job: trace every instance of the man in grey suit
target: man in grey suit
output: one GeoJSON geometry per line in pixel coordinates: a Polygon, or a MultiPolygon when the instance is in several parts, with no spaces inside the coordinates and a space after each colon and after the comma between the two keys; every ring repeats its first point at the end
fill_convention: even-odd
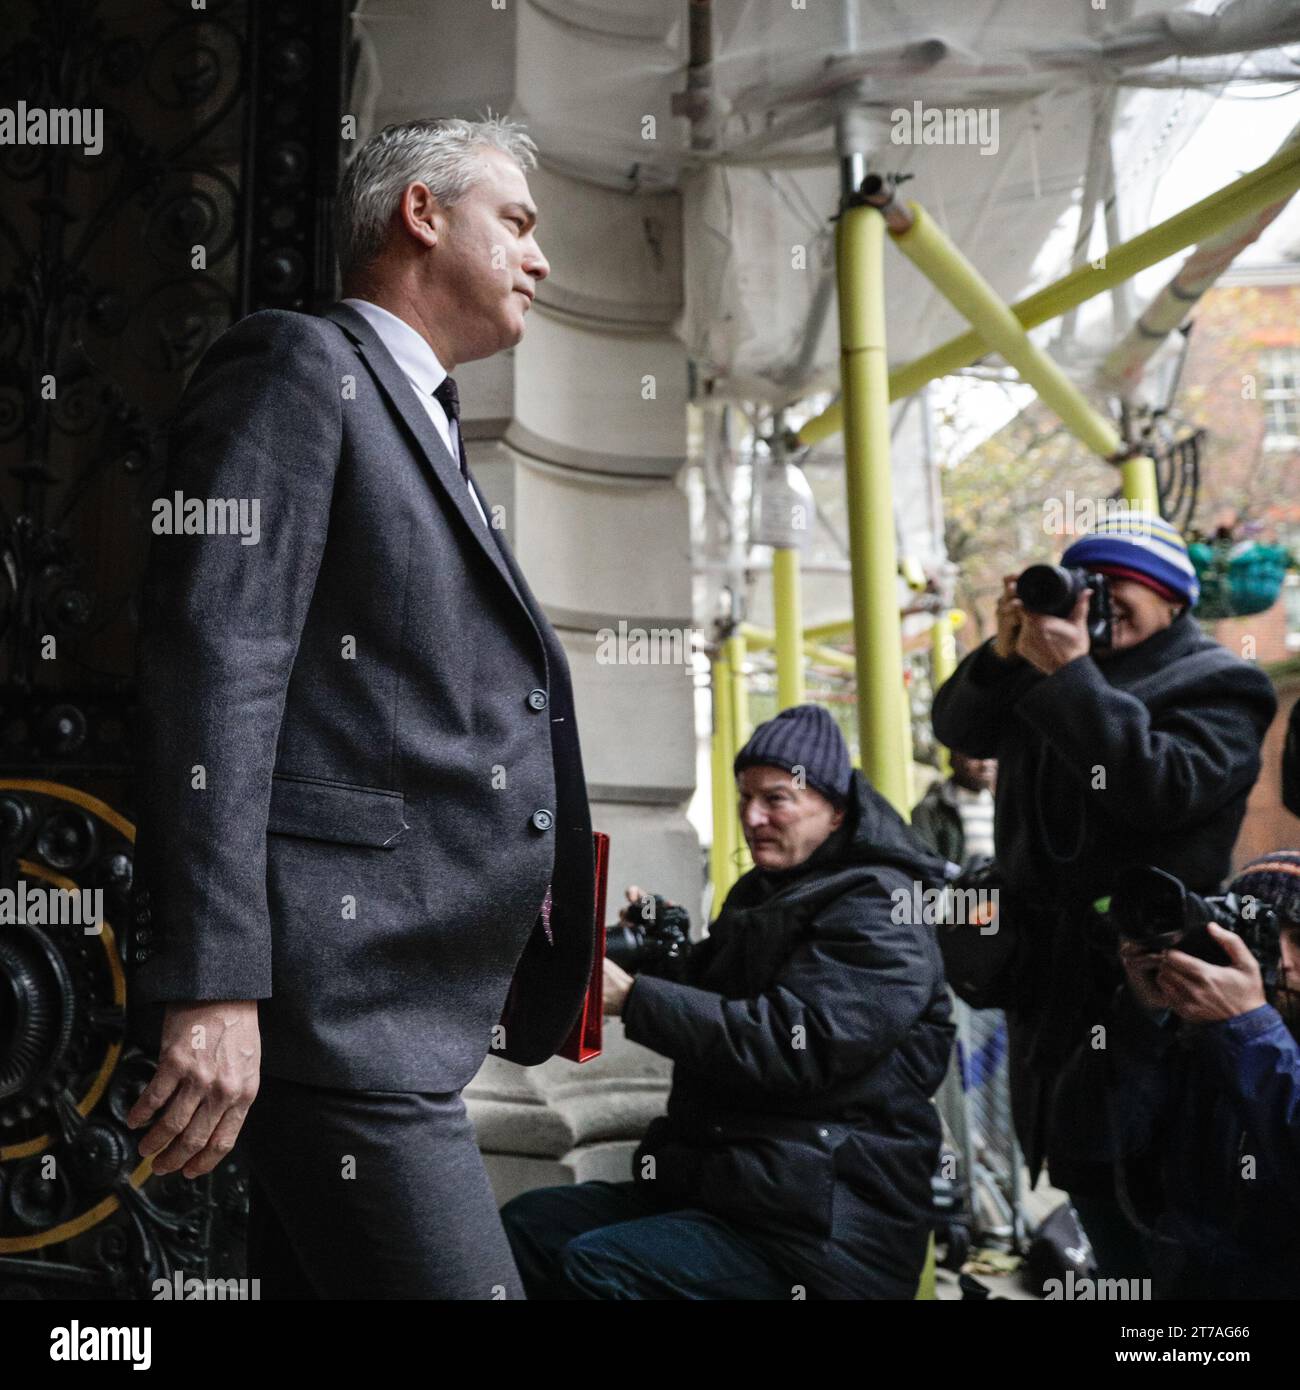
{"type": "Polygon", "coordinates": [[[560,1048],[580,1009],[594,954],[591,826],[566,657],[465,466],[453,369],[519,343],[536,286],[548,273],[524,170],[535,166],[534,145],[514,122],[417,121],[378,133],[349,164],[338,199],[344,299],[321,317],[265,310],[239,321],[210,348],[189,384],[175,420],[142,601],[139,670],[142,711],[131,996],[135,1019],[156,1019],[161,1065],[129,1115],[156,1172],[209,1173],[244,1131],[254,1180],[250,1265],[266,1296],[468,1298],[523,1296],[460,1093],[489,1052],[534,1065],[560,1048]],[[252,514],[260,523],[238,535],[227,521],[252,514]]]}

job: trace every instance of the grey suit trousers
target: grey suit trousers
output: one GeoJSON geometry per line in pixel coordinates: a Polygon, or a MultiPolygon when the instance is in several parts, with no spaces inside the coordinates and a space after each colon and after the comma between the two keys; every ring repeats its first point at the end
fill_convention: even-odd
{"type": "Polygon", "coordinates": [[[377,1299],[523,1299],[523,1290],[460,1092],[428,1093],[341,1090],[311,1086],[265,1074],[241,1134],[252,1172],[248,1275],[261,1279],[262,1298],[377,1299]]]}

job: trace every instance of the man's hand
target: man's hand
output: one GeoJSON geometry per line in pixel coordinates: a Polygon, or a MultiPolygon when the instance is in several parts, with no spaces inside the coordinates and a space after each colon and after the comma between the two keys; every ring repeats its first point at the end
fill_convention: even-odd
{"type": "Polygon", "coordinates": [[[160,1109],[162,1113],[137,1146],[142,1157],[154,1156],[153,1173],[161,1174],[178,1170],[190,1180],[213,1170],[230,1152],[259,1089],[260,1039],[256,999],[167,1004],[164,1017],[158,1070],[126,1117],[131,1129],[148,1123],[160,1109]]]}
{"type": "Polygon", "coordinates": [[[1172,1004],[1157,982],[1158,971],[1164,960],[1164,952],[1146,950],[1132,940],[1122,939],[1119,946],[1120,961],[1134,996],[1147,1010],[1158,1011],[1171,1008],[1172,1004]]]}
{"type": "Polygon", "coordinates": [[[1091,642],[1087,627],[1087,612],[1092,590],[1084,589],[1068,619],[1023,610],[1015,651],[1042,673],[1049,675],[1074,660],[1089,654],[1091,642]]]}
{"type": "Polygon", "coordinates": [[[607,957],[603,963],[603,1013],[608,1016],[619,1016],[635,979],[607,957]]]}
{"type": "Polygon", "coordinates": [[[1177,950],[1166,951],[1156,977],[1158,986],[1177,1015],[1188,1022],[1203,1023],[1223,1021],[1249,1012],[1267,1003],[1259,966],[1246,945],[1237,934],[1210,922],[1207,930],[1230,958],[1227,966],[1211,964],[1177,950]]]}
{"type": "Polygon", "coordinates": [[[1023,604],[1016,594],[1016,575],[1003,575],[1003,593],[996,606],[997,631],[993,640],[993,653],[1005,661],[1018,661],[1016,646],[1024,616],[1023,604]]]}
{"type": "Polygon", "coordinates": [[[633,912],[640,900],[644,895],[642,890],[637,885],[629,885],[625,890],[627,904],[620,910],[619,921],[626,923],[630,922],[635,918],[639,922],[639,913],[633,912]]]}

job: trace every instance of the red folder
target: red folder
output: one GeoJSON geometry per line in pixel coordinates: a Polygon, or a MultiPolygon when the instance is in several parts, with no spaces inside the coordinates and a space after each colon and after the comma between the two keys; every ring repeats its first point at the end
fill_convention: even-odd
{"type": "Polygon", "coordinates": [[[603,1007],[603,966],[605,951],[605,921],[608,869],[609,836],[605,832],[593,831],[593,848],[595,875],[595,952],[590,980],[580,1015],[572,1031],[557,1055],[578,1063],[589,1061],[600,1055],[602,1047],[603,1007]]]}

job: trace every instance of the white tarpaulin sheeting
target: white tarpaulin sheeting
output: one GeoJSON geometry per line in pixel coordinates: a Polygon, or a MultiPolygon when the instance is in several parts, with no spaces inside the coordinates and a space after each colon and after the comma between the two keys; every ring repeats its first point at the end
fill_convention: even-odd
{"type": "MultiPolygon", "coordinates": [[[[827,269],[839,181],[833,120],[845,101],[860,112],[871,169],[914,176],[902,191],[922,202],[1001,294],[1011,299],[1069,269],[1087,171],[1098,199],[1115,194],[1120,238],[1142,228],[1159,175],[1194,130],[1221,84],[1230,77],[1295,78],[1296,64],[1270,41],[1300,42],[1300,5],[1294,0],[1104,0],[844,0],[713,0],[711,63],[701,73],[702,104],[694,126],[673,98],[686,89],[691,50],[687,0],[516,0],[499,13],[502,42],[490,43],[492,14],[479,5],[441,4],[418,13],[392,0],[373,0],[358,7],[359,33],[382,43],[385,102],[407,88],[428,115],[427,48],[394,40],[437,19],[440,47],[473,53],[476,106],[498,68],[503,101],[527,121],[549,166],[610,188],[683,190],[685,230],[683,340],[721,393],[777,401],[836,384],[837,320],[827,269]]],[[[909,262],[888,257],[887,305],[891,360],[905,361],[964,328],[909,262]]],[[[454,111],[459,96],[443,79],[438,96],[454,111]]],[[[1209,171],[1205,193],[1227,178],[1209,171]]],[[[1104,244],[1100,216],[1093,248],[1104,244]]]]}

